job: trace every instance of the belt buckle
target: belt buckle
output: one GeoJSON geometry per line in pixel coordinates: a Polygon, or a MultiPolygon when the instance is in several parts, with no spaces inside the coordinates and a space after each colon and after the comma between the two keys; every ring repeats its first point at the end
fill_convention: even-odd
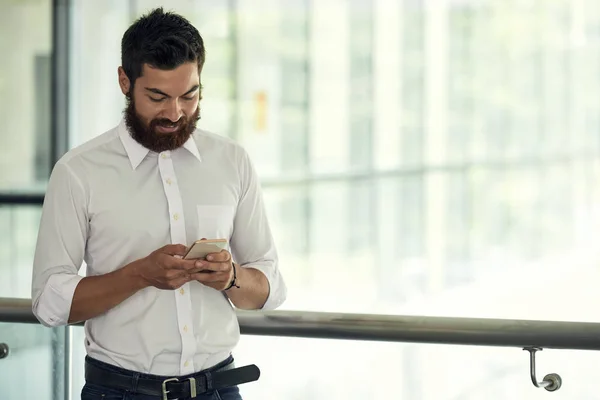
{"type": "Polygon", "coordinates": [[[190,384],[190,398],[193,399],[197,397],[196,386],[196,379],[194,378],[189,378],[188,380],[190,384]]]}
{"type": "Polygon", "coordinates": [[[179,379],[177,378],[169,378],[171,379],[167,379],[162,382],[162,396],[163,400],[168,400],[167,395],[171,391],[166,390],[166,384],[169,382],[179,382],[179,379]]]}
{"type": "MultiPolygon", "coordinates": [[[[167,379],[162,382],[162,394],[163,400],[168,400],[167,395],[167,394],[171,392],[166,389],[166,384],[169,382],[179,382],[179,378],[169,378],[171,379],[167,379]]],[[[196,379],[194,378],[189,378],[188,380],[190,384],[190,398],[193,399],[197,397],[196,384],[196,379]]]]}

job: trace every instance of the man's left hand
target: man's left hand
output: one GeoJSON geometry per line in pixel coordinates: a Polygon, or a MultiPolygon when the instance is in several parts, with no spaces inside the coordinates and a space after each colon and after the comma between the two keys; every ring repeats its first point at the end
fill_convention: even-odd
{"type": "Polygon", "coordinates": [[[206,260],[197,260],[196,265],[200,271],[191,273],[191,278],[205,285],[220,291],[225,290],[230,284],[234,275],[231,254],[226,250],[222,250],[218,253],[212,253],[207,256],[206,260]]]}

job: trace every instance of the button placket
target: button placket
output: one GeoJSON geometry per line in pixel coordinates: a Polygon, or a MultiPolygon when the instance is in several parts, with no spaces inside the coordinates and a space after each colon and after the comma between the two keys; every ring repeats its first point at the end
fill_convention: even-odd
{"type": "MultiPolygon", "coordinates": [[[[186,238],[185,221],[183,211],[183,205],[173,165],[173,160],[169,153],[163,152],[158,160],[159,168],[164,190],[167,200],[170,218],[171,243],[186,243],[186,238]]],[[[196,348],[192,324],[192,309],[191,298],[188,283],[175,292],[174,290],[177,312],[177,318],[182,346],[182,352],[180,360],[180,371],[182,375],[188,374],[194,372],[192,363],[189,362],[190,358],[195,354],[196,348]]]]}

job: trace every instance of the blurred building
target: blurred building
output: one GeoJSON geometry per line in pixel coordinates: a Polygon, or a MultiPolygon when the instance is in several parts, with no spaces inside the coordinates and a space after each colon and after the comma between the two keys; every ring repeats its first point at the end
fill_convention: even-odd
{"type": "MultiPolygon", "coordinates": [[[[79,145],[118,124],[124,104],[117,82],[121,36],[132,21],[151,8],[162,5],[189,18],[206,41],[207,61],[203,73],[202,127],[243,143],[259,170],[289,292],[286,309],[314,311],[596,321],[600,220],[600,5],[596,0],[271,0],[183,1],[0,0],[0,208],[0,297],[29,297],[30,274],[41,207],[23,202],[42,193],[52,166],[63,150],[79,145]]],[[[262,365],[261,384],[244,387],[246,398],[317,399],[395,398],[424,400],[535,399],[549,395],[530,386],[526,354],[514,350],[257,337],[243,337],[237,359],[262,365]],[[337,360],[332,372],[320,360],[337,360]]],[[[83,333],[81,328],[68,328],[72,338],[66,349],[61,345],[64,332],[35,326],[0,323],[0,341],[16,340],[22,351],[0,363],[0,398],[10,400],[23,387],[21,372],[30,367],[46,368],[44,384],[57,388],[65,353],[72,361],[70,387],[46,392],[31,388],[37,399],[59,400],[69,390],[76,399],[83,383],[83,333]]],[[[563,399],[599,399],[592,374],[599,356],[569,352],[542,355],[547,368],[565,371],[571,382],[552,397],[563,399]]]]}

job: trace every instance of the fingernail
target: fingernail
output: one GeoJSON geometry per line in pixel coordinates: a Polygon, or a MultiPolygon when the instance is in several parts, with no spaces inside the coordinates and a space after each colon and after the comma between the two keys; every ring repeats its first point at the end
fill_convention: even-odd
{"type": "Polygon", "coordinates": [[[196,267],[201,267],[202,266],[202,262],[200,261],[198,261],[195,263],[196,267]]]}
{"type": "Polygon", "coordinates": [[[213,260],[213,256],[209,256],[211,255],[207,256],[207,260],[212,261],[213,260]]]}

